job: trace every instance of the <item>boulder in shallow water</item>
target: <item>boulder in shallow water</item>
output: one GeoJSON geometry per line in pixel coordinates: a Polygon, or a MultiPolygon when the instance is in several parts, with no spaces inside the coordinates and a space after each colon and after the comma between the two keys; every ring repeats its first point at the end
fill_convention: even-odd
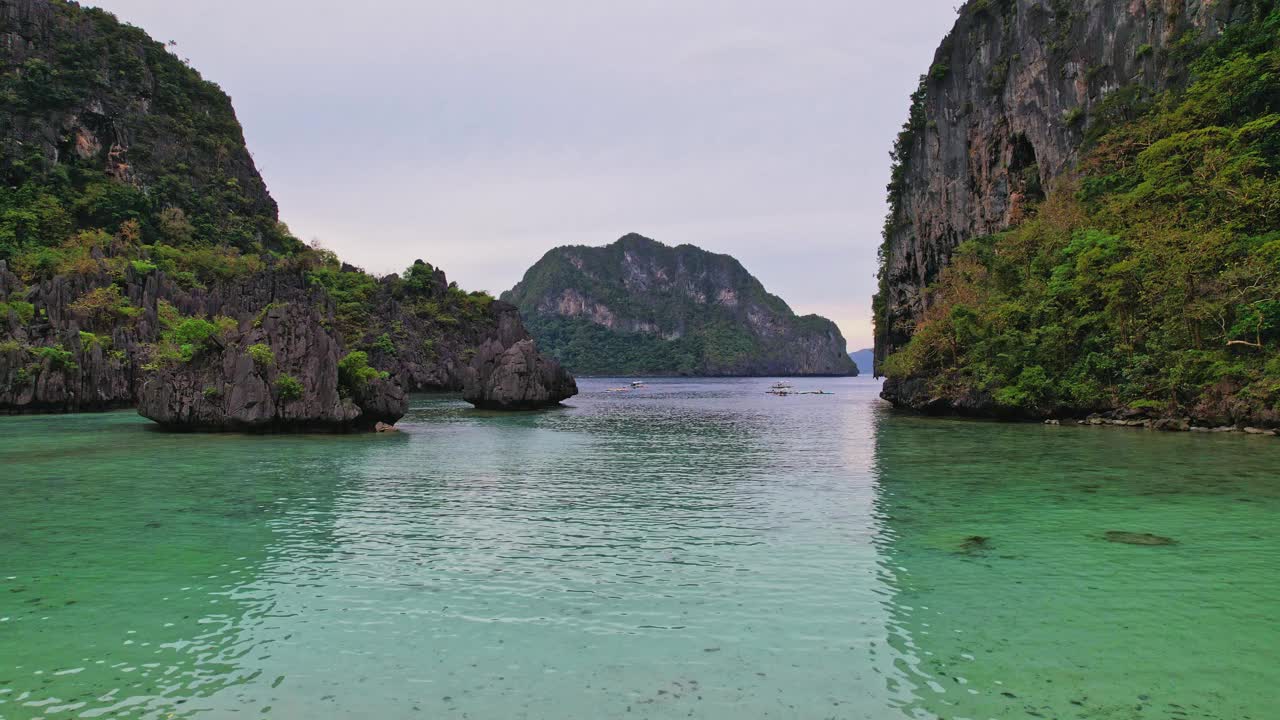
{"type": "Polygon", "coordinates": [[[1148,533],[1140,533],[1121,531],[1107,531],[1104,536],[1107,541],[1117,543],[1147,546],[1165,546],[1178,544],[1173,539],[1148,533]]]}
{"type": "Polygon", "coordinates": [[[480,409],[517,410],[532,409],[554,405],[578,393],[575,379],[556,362],[538,353],[533,340],[524,339],[504,348],[499,338],[488,340],[481,346],[467,371],[463,398],[480,409]]]}
{"type": "Polygon", "coordinates": [[[1189,418],[1174,418],[1164,418],[1158,419],[1151,425],[1155,430],[1171,432],[1186,432],[1191,430],[1191,422],[1189,418]]]}
{"type": "Polygon", "coordinates": [[[484,341],[480,343],[464,371],[463,398],[478,408],[498,410],[526,410],[552,406],[578,393],[574,377],[552,359],[539,353],[534,342],[525,329],[515,307],[499,300],[491,304],[496,321],[494,329],[484,341]]]}

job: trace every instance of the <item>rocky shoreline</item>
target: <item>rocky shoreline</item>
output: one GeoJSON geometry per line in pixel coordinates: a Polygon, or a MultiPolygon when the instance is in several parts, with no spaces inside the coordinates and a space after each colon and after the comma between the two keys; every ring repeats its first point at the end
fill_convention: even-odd
{"type": "MultiPolygon", "coordinates": [[[[1186,417],[1162,417],[1158,418],[1129,416],[1133,411],[1114,411],[1110,413],[1093,414],[1083,419],[1073,420],[1076,425],[1126,427],[1171,432],[1226,433],[1240,433],[1254,435],[1271,435],[1280,436],[1280,428],[1262,428],[1245,425],[1204,426],[1193,424],[1193,419],[1186,417]]],[[[1043,422],[1049,425],[1061,425],[1064,421],[1057,419],[1048,419],[1043,422]]]]}
{"type": "MultiPolygon", "coordinates": [[[[1280,412],[1259,417],[1252,413],[1243,413],[1225,403],[1198,406],[1194,412],[1172,414],[1137,408],[1044,408],[1036,411],[1012,410],[999,406],[990,393],[968,388],[944,394],[931,390],[926,378],[913,378],[905,380],[891,378],[885,380],[880,396],[896,408],[927,415],[952,416],[1021,422],[1042,422],[1049,425],[1067,425],[1130,427],[1169,432],[1240,433],[1255,435],[1280,435],[1280,412]]],[[[1230,388],[1223,388],[1223,398],[1230,398],[1230,388]]]]}
{"type": "Polygon", "coordinates": [[[0,261],[0,292],[31,310],[20,313],[10,301],[0,324],[0,414],[45,414],[137,408],[140,414],[171,430],[226,431],[364,431],[397,422],[407,410],[406,392],[460,390],[467,401],[485,409],[522,410],[554,405],[578,393],[573,377],[555,362],[538,353],[513,306],[495,301],[471,319],[442,328],[414,314],[411,300],[442,303],[451,291],[442,271],[433,271],[434,281],[411,297],[396,297],[395,283],[385,282],[369,303],[381,313],[369,326],[368,351],[349,347],[335,328],[335,301],[322,289],[309,282],[305,269],[281,263],[254,274],[205,287],[185,288],[161,271],[127,268],[122,275],[111,272],[108,256],[97,254],[95,271],[25,284],[0,261]],[[197,337],[178,337],[188,328],[205,333],[197,337]]]}

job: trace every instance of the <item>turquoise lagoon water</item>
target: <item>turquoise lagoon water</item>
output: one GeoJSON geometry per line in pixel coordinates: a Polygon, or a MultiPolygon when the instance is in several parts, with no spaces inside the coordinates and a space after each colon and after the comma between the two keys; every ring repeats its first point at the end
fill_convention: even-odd
{"type": "Polygon", "coordinates": [[[658,381],[635,393],[607,394],[608,380],[588,380],[567,409],[509,416],[474,411],[455,398],[419,397],[396,435],[335,437],[165,435],[132,414],[0,418],[0,718],[734,718],[1224,718],[1280,718],[1280,440],[926,419],[886,411],[869,380],[796,381],[797,389],[824,388],[836,395],[777,398],[764,394],[768,380],[658,381]],[[1110,542],[1107,532],[1152,533],[1176,544],[1148,546],[1110,542]]]}

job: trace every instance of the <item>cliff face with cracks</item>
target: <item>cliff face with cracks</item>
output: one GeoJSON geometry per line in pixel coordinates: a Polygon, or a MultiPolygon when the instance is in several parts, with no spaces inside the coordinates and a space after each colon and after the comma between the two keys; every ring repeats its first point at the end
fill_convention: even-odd
{"type": "Polygon", "coordinates": [[[1185,83],[1189,49],[1219,33],[1246,3],[1227,0],[983,0],[966,3],[951,34],[943,41],[913,101],[910,118],[896,152],[896,167],[890,188],[892,213],[886,224],[880,287],[876,305],[876,358],[879,363],[909,341],[928,304],[925,289],[937,279],[955,247],[965,240],[1003,230],[1024,220],[1027,204],[1042,199],[1061,177],[1073,170],[1090,127],[1126,118],[1109,116],[1114,93],[1154,92],[1185,83]]]}
{"type": "Polygon", "coordinates": [[[531,409],[547,404],[547,398],[554,398],[557,402],[577,394],[576,382],[558,363],[540,354],[521,322],[518,309],[506,303],[499,303],[496,331],[481,343],[464,373],[463,397],[478,407],[486,409],[531,409]]]}

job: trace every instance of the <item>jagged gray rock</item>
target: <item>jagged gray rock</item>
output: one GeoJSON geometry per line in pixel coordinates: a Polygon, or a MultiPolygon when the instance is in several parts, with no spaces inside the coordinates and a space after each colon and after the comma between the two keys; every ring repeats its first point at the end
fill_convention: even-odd
{"type": "MultiPolygon", "coordinates": [[[[495,301],[484,316],[451,328],[446,334],[424,322],[387,291],[375,299],[381,313],[370,329],[371,338],[398,327],[396,352],[372,351],[373,366],[386,369],[392,378],[387,388],[380,380],[352,390],[350,399],[360,411],[356,416],[331,397],[330,378],[342,356],[341,343],[332,331],[332,300],[309,287],[304,272],[287,266],[271,267],[259,273],[205,288],[183,289],[159,270],[140,274],[130,267],[122,280],[112,277],[104,263],[99,273],[60,275],[27,288],[0,260],[0,294],[30,302],[33,318],[24,322],[11,307],[0,324],[0,394],[0,412],[70,412],[139,406],[143,414],[168,427],[215,429],[360,427],[380,420],[389,424],[403,415],[403,392],[419,390],[465,390],[467,397],[486,407],[520,409],[555,404],[577,393],[572,376],[528,344],[499,364],[509,350],[530,338],[513,306],[495,301]],[[226,355],[200,354],[190,367],[160,369],[153,376],[142,368],[162,331],[159,313],[165,302],[184,317],[227,317],[235,319],[244,332],[227,341],[226,355]],[[325,368],[303,363],[298,367],[308,400],[281,404],[271,393],[275,374],[258,372],[245,360],[244,349],[260,341],[283,356],[282,367],[292,367],[293,358],[324,358],[325,368]],[[121,288],[120,296],[137,316],[101,327],[77,308],[76,302],[97,289],[121,288]],[[39,353],[46,348],[69,352],[63,363],[39,353]],[[226,391],[216,402],[203,396],[206,387],[224,387],[226,391]]],[[[448,288],[443,272],[435,271],[440,293],[448,288]]]]}
{"type": "Polygon", "coordinates": [[[233,337],[220,340],[215,346],[202,348],[191,361],[160,369],[142,386],[138,412],[168,429],[215,431],[332,431],[373,430],[379,423],[394,424],[407,410],[407,399],[400,385],[392,379],[371,379],[358,388],[342,388],[339,381],[339,365],[343,349],[311,302],[274,304],[257,320],[243,319],[233,337]],[[255,344],[269,347],[275,358],[269,362],[256,361],[248,349],[255,344]]]}
{"type": "Polygon", "coordinates": [[[554,405],[578,393],[575,379],[555,361],[537,352],[536,345],[521,324],[517,308],[500,301],[493,304],[498,320],[496,334],[481,344],[465,371],[463,392],[465,400],[482,409],[515,410],[532,409],[554,405]]]}
{"type": "Polygon", "coordinates": [[[577,389],[575,380],[554,361],[538,353],[532,339],[525,339],[505,348],[497,341],[489,341],[481,348],[468,372],[463,398],[480,408],[506,410],[532,409],[556,404],[576,394],[577,389]]]}

